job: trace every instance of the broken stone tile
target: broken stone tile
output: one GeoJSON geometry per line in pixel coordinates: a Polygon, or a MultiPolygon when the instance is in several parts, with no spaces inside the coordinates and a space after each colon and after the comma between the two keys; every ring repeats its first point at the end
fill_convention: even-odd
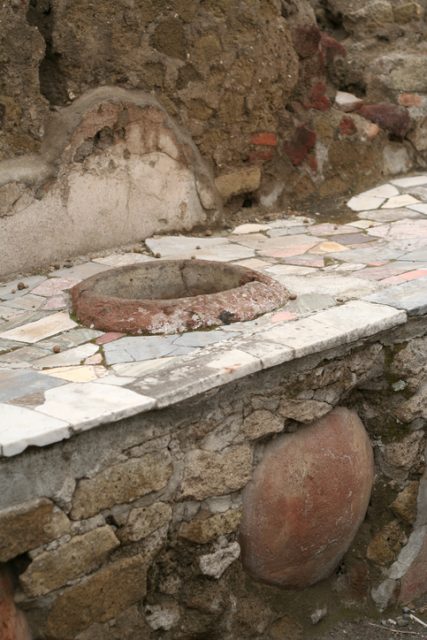
{"type": "Polygon", "coordinates": [[[177,357],[163,357],[158,359],[153,359],[140,362],[135,362],[119,363],[112,366],[111,369],[117,376],[132,377],[136,378],[147,375],[146,374],[155,372],[168,366],[173,362],[177,362],[177,357]]]}
{"type": "Polygon", "coordinates": [[[342,298],[355,297],[371,292],[377,289],[378,285],[367,280],[341,275],[320,274],[315,276],[302,277],[294,276],[288,276],[286,283],[289,290],[297,294],[298,296],[303,294],[310,295],[320,294],[342,298]]]}
{"type": "Polygon", "coordinates": [[[45,280],[46,280],[46,276],[30,276],[28,277],[22,276],[10,282],[0,283],[0,300],[4,300],[15,299],[18,297],[26,295],[31,292],[34,287],[45,280]],[[22,289],[18,289],[18,285],[22,283],[26,285],[26,288],[22,289]]]}
{"type": "Polygon", "coordinates": [[[46,349],[42,349],[37,346],[30,346],[22,347],[22,343],[18,343],[21,348],[16,349],[0,356],[0,362],[19,363],[17,362],[25,363],[29,363],[39,358],[41,358],[51,353],[46,349]]]}
{"type": "Polygon", "coordinates": [[[424,315],[427,311],[427,277],[422,277],[415,280],[401,284],[389,287],[364,298],[366,301],[383,305],[388,305],[395,308],[404,310],[410,315],[424,315]]]}
{"type": "Polygon", "coordinates": [[[417,186],[427,184],[427,175],[421,175],[417,176],[409,177],[392,180],[390,182],[394,185],[398,187],[403,188],[417,186]]]}
{"type": "Polygon", "coordinates": [[[69,268],[64,268],[51,272],[50,276],[56,278],[72,279],[78,282],[100,272],[108,270],[110,266],[92,262],[87,262],[85,263],[75,265],[69,268]]]}
{"type": "Polygon", "coordinates": [[[421,204],[413,205],[409,206],[408,208],[412,211],[414,211],[420,213],[424,215],[427,215],[427,204],[425,203],[419,203],[421,204]]]}
{"type": "Polygon", "coordinates": [[[266,369],[289,361],[294,358],[294,352],[292,348],[275,342],[260,339],[257,334],[256,339],[252,337],[235,341],[234,347],[260,360],[262,368],[266,369]]]}
{"type": "MultiPolygon", "coordinates": [[[[372,243],[372,246],[360,248],[360,247],[343,252],[329,254],[330,256],[344,262],[359,263],[363,263],[368,265],[373,263],[378,263],[383,264],[389,260],[397,259],[404,251],[389,247],[386,243],[381,243],[372,243]]],[[[376,264],[374,266],[380,266],[376,264]]]]}
{"type": "Polygon", "coordinates": [[[39,285],[33,290],[33,293],[40,296],[49,297],[56,296],[64,291],[69,289],[73,287],[78,281],[77,279],[67,278],[52,277],[49,278],[39,285]]]}
{"type": "Polygon", "coordinates": [[[406,253],[400,257],[401,262],[402,261],[419,262],[427,262],[427,247],[425,247],[420,249],[412,251],[413,252],[406,253]]]}
{"type": "Polygon", "coordinates": [[[120,419],[125,418],[150,409],[155,406],[155,402],[151,397],[147,397],[116,385],[100,385],[93,382],[73,383],[66,384],[57,389],[51,389],[45,392],[45,402],[35,408],[38,413],[62,420],[67,420],[73,425],[73,431],[84,430],[97,426],[106,422],[114,422],[120,419]]]}
{"type": "Polygon", "coordinates": [[[271,264],[270,262],[261,260],[257,258],[248,258],[250,259],[240,260],[237,262],[235,264],[256,270],[262,270],[272,265],[271,264]]]}
{"type": "Polygon", "coordinates": [[[210,260],[220,262],[227,262],[246,259],[255,256],[255,252],[247,247],[240,246],[231,242],[230,244],[223,244],[201,250],[187,256],[189,258],[193,256],[197,259],[202,260],[210,260]]]}
{"type": "Polygon", "coordinates": [[[325,241],[317,245],[312,249],[311,249],[310,253],[317,254],[323,254],[342,251],[344,251],[348,248],[337,242],[325,241]]]}
{"type": "Polygon", "coordinates": [[[64,351],[41,358],[34,362],[34,367],[41,369],[52,368],[64,366],[72,366],[79,365],[87,358],[93,355],[98,351],[99,347],[91,343],[87,343],[64,351]]]}
{"type": "Polygon", "coordinates": [[[79,345],[93,340],[103,335],[101,331],[79,327],[65,332],[53,338],[46,339],[38,343],[38,346],[52,350],[55,346],[60,348],[63,351],[79,345]]]}
{"type": "Polygon", "coordinates": [[[108,365],[127,362],[143,361],[170,355],[174,352],[175,347],[174,342],[176,335],[170,336],[153,336],[131,337],[125,337],[105,345],[104,350],[105,358],[108,365]]]}
{"type": "Polygon", "coordinates": [[[112,342],[122,337],[124,337],[125,334],[117,332],[108,332],[98,337],[95,341],[96,344],[101,345],[108,344],[106,343],[112,342]]]}
{"type": "Polygon", "coordinates": [[[348,201],[347,206],[354,211],[358,212],[363,211],[368,211],[380,208],[383,203],[385,202],[385,198],[370,196],[355,196],[348,201]]]}
{"type": "Polygon", "coordinates": [[[332,295],[320,293],[312,293],[308,294],[302,294],[298,295],[297,299],[289,302],[287,308],[298,317],[328,308],[336,305],[336,300],[332,295]]]}
{"type": "Polygon", "coordinates": [[[108,373],[106,374],[93,380],[100,384],[123,386],[129,385],[134,382],[136,378],[133,377],[117,376],[112,373],[108,373]]]}
{"type": "Polygon", "coordinates": [[[398,196],[399,192],[397,188],[391,184],[385,184],[378,187],[369,190],[359,194],[357,197],[379,197],[388,198],[398,196]]]}
{"type": "Polygon", "coordinates": [[[90,382],[97,379],[101,376],[105,375],[106,369],[102,367],[90,365],[82,365],[80,366],[67,366],[43,370],[42,373],[50,376],[71,382],[90,382]]]}
{"type": "Polygon", "coordinates": [[[27,294],[18,298],[8,300],[8,305],[9,307],[21,310],[36,310],[43,306],[46,301],[43,297],[31,294],[27,294]]]}
{"type": "Polygon", "coordinates": [[[102,354],[98,352],[99,353],[93,354],[95,355],[90,356],[84,360],[84,364],[89,365],[98,365],[102,363],[103,362],[103,358],[102,354]]]}
{"type": "Polygon", "coordinates": [[[18,454],[25,450],[28,446],[45,446],[69,437],[71,433],[69,423],[64,419],[58,419],[39,414],[31,409],[7,404],[0,403],[0,451],[3,456],[13,456],[18,454]]]}
{"type": "Polygon", "coordinates": [[[69,303],[69,298],[66,298],[65,295],[55,295],[49,298],[48,298],[43,307],[43,310],[50,311],[50,310],[55,311],[66,309],[69,303]]]}
{"type": "Polygon", "coordinates": [[[366,218],[373,222],[384,223],[407,219],[422,219],[422,214],[418,213],[420,212],[413,211],[409,208],[397,208],[393,209],[384,209],[368,212],[364,212],[358,213],[359,217],[366,218]]]}
{"type": "Polygon", "coordinates": [[[10,402],[24,395],[42,392],[54,387],[61,385],[62,383],[56,379],[41,375],[39,372],[32,371],[28,369],[18,369],[2,368],[0,371],[0,402],[10,402]]]}
{"type": "Polygon", "coordinates": [[[254,233],[267,230],[270,228],[268,224],[249,223],[243,224],[236,227],[232,232],[232,234],[237,235],[254,233]]]}
{"type": "Polygon", "coordinates": [[[130,265],[139,263],[152,261],[154,257],[143,254],[130,252],[131,253],[117,254],[111,254],[111,255],[94,259],[92,262],[97,263],[111,267],[118,267],[130,265]]]}
{"type": "Polygon", "coordinates": [[[6,321],[10,321],[17,320],[21,317],[23,318],[25,314],[24,310],[15,308],[17,307],[12,307],[6,304],[0,304],[0,319],[6,321]]]}
{"type": "Polygon", "coordinates": [[[358,273],[358,277],[363,278],[374,280],[381,280],[401,274],[412,270],[414,266],[407,262],[401,261],[395,261],[380,267],[372,267],[366,268],[362,271],[358,273]]]}
{"type": "Polygon", "coordinates": [[[10,351],[17,348],[22,347],[22,343],[16,342],[10,340],[6,340],[0,339],[0,355],[1,355],[10,351]]]}
{"type": "Polygon", "coordinates": [[[387,285],[398,284],[416,279],[427,276],[427,269],[418,269],[406,272],[399,275],[391,276],[387,278],[381,280],[381,284],[387,285]]]}
{"type": "Polygon", "coordinates": [[[381,208],[384,209],[403,207],[416,204],[419,201],[411,195],[403,194],[404,195],[399,195],[388,199],[387,202],[383,204],[381,208]]]}
{"type": "Polygon", "coordinates": [[[265,272],[276,279],[280,280],[285,277],[289,275],[305,275],[314,274],[318,271],[316,269],[309,267],[300,266],[294,265],[276,265],[266,268],[265,272]]]}
{"type": "Polygon", "coordinates": [[[323,239],[307,235],[286,236],[277,238],[266,239],[262,246],[258,250],[260,255],[281,258],[285,258],[302,254],[311,249],[322,241],[323,239]]]}
{"type": "Polygon", "coordinates": [[[362,219],[349,223],[349,226],[358,228],[363,230],[371,227],[375,225],[375,222],[372,220],[366,220],[362,219]]]}
{"type": "Polygon", "coordinates": [[[236,333],[226,333],[221,330],[213,330],[211,331],[204,331],[188,332],[181,335],[174,340],[174,345],[181,347],[192,347],[197,348],[204,347],[210,344],[214,344],[231,338],[240,334],[236,333]]]}
{"type": "Polygon", "coordinates": [[[145,242],[149,249],[155,254],[160,254],[161,257],[166,258],[190,257],[192,255],[196,255],[199,251],[209,249],[215,246],[228,244],[228,239],[220,237],[204,238],[180,236],[164,236],[157,238],[148,238],[145,242]]]}
{"type": "Polygon", "coordinates": [[[31,323],[23,325],[7,331],[0,333],[0,338],[15,340],[21,342],[26,342],[32,344],[49,337],[77,326],[75,322],[71,319],[67,313],[62,312],[58,312],[31,323]]]}

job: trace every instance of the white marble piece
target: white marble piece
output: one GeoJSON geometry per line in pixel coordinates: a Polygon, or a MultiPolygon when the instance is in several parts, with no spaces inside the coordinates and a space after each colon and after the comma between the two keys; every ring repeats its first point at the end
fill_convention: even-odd
{"type": "Polygon", "coordinates": [[[62,310],[67,308],[69,300],[64,295],[60,294],[61,295],[55,295],[47,299],[44,306],[43,305],[43,310],[50,311],[57,311],[62,310]]]}
{"type": "Polygon", "coordinates": [[[64,268],[51,272],[51,277],[56,277],[68,279],[72,279],[78,282],[84,279],[111,268],[107,265],[100,264],[91,261],[84,263],[75,265],[68,268],[64,268]]]}
{"type": "Polygon", "coordinates": [[[349,223],[348,222],[349,226],[355,227],[362,230],[370,228],[374,226],[379,223],[372,220],[368,220],[360,219],[349,223]]]}
{"type": "Polygon", "coordinates": [[[427,184],[427,173],[426,175],[422,175],[391,180],[391,184],[401,188],[411,187],[416,186],[427,184]]]}
{"type": "Polygon", "coordinates": [[[99,350],[99,346],[91,343],[88,343],[63,351],[57,354],[53,354],[35,361],[34,366],[39,369],[40,369],[75,366],[81,364],[84,360],[93,355],[99,350]]]}
{"type": "Polygon", "coordinates": [[[221,262],[228,262],[255,257],[255,252],[249,248],[230,243],[231,244],[224,244],[201,250],[188,255],[189,258],[193,256],[200,260],[209,260],[221,262]]]}
{"type": "Polygon", "coordinates": [[[8,404],[0,403],[0,451],[3,456],[13,456],[17,455],[23,451],[29,446],[45,446],[61,440],[70,437],[71,431],[70,426],[65,416],[61,419],[46,416],[24,407],[8,404]]]}
{"type": "Polygon", "coordinates": [[[363,218],[367,218],[375,224],[379,224],[406,219],[422,219],[422,215],[419,212],[413,211],[408,207],[399,207],[401,208],[389,209],[381,209],[369,212],[362,212],[357,214],[363,218]]]}
{"type": "Polygon", "coordinates": [[[12,307],[7,304],[0,304],[0,319],[7,321],[9,321],[19,317],[20,316],[24,316],[24,310],[20,310],[15,307],[12,307]]]}
{"type": "Polygon", "coordinates": [[[34,322],[29,323],[4,332],[0,333],[0,338],[9,339],[32,344],[77,326],[77,323],[72,320],[66,312],[59,312],[40,319],[34,322]]]}
{"type": "Polygon", "coordinates": [[[195,255],[202,250],[210,249],[215,246],[228,244],[228,239],[220,237],[204,238],[181,236],[162,236],[164,237],[150,238],[146,239],[145,243],[154,254],[158,254],[164,258],[170,258],[187,257],[195,255]]]}
{"type": "Polygon", "coordinates": [[[86,383],[71,383],[45,392],[45,402],[36,407],[36,412],[60,419],[67,419],[72,425],[74,431],[85,430],[107,422],[113,422],[153,408],[155,404],[154,399],[115,385],[102,384],[91,382],[86,383]],[[59,393],[51,393],[55,391],[59,393]]]}
{"type": "Polygon", "coordinates": [[[356,196],[347,201],[347,206],[354,211],[358,212],[363,211],[368,211],[377,209],[385,202],[385,198],[376,197],[370,196],[360,197],[362,196],[356,196]]]}
{"type": "Polygon", "coordinates": [[[94,259],[93,262],[105,265],[112,267],[118,267],[147,262],[153,261],[153,257],[143,254],[130,252],[130,253],[117,254],[113,254],[103,257],[94,259]]]}
{"type": "Polygon", "coordinates": [[[112,371],[119,376],[139,378],[164,368],[173,362],[177,362],[178,358],[176,357],[163,357],[144,361],[136,362],[130,362],[114,364],[111,368],[112,371]]]}
{"type": "MultiPolygon", "coordinates": [[[[30,363],[49,354],[49,350],[43,349],[38,346],[21,346],[21,348],[16,349],[0,356],[0,362],[15,362],[30,363]]],[[[20,342],[15,344],[21,344],[20,342]]]]}
{"type": "Polygon", "coordinates": [[[392,209],[416,204],[420,201],[412,196],[407,194],[403,194],[389,198],[381,207],[383,209],[392,209]]]}
{"type": "Polygon", "coordinates": [[[315,223],[315,221],[313,218],[306,216],[290,216],[285,218],[281,218],[270,222],[268,224],[271,229],[275,228],[286,227],[290,227],[303,225],[308,226],[315,223]]]}
{"type": "Polygon", "coordinates": [[[245,375],[251,372],[253,367],[255,366],[254,372],[259,368],[259,358],[254,357],[249,354],[238,349],[230,349],[212,357],[211,361],[206,363],[207,368],[218,370],[230,374],[243,369],[248,372],[245,375]]]}
{"type": "Polygon", "coordinates": [[[136,379],[135,377],[116,376],[112,373],[108,373],[94,380],[94,382],[101,384],[124,386],[132,384],[136,379]]]}
{"type": "Polygon", "coordinates": [[[397,188],[391,184],[385,184],[361,193],[356,197],[377,197],[388,198],[399,195],[399,192],[397,188]]]}
{"type": "Polygon", "coordinates": [[[272,263],[256,258],[249,258],[249,259],[237,261],[235,264],[241,266],[256,270],[262,270],[272,265],[270,264],[272,263]]]}
{"type": "Polygon", "coordinates": [[[289,276],[286,281],[286,285],[290,290],[298,295],[305,294],[317,294],[319,293],[336,297],[347,298],[365,295],[374,291],[378,288],[378,284],[360,278],[342,275],[334,275],[325,274],[305,277],[289,276]]]}
{"type": "Polygon", "coordinates": [[[106,361],[108,365],[129,362],[137,362],[172,355],[175,348],[174,341],[177,336],[150,336],[134,337],[128,336],[104,345],[104,352],[106,361]]]}
{"type": "Polygon", "coordinates": [[[70,382],[89,382],[95,380],[106,373],[106,369],[103,367],[91,365],[83,365],[79,366],[67,366],[48,369],[41,371],[41,373],[53,377],[69,381],[70,382]]]}
{"type": "Polygon", "coordinates": [[[234,342],[233,346],[237,349],[257,358],[261,361],[262,368],[266,369],[289,361],[295,358],[294,350],[288,346],[265,340],[260,340],[258,336],[254,336],[247,339],[242,339],[234,342]]]}
{"type": "Polygon", "coordinates": [[[268,224],[250,223],[246,223],[248,224],[243,224],[236,227],[232,232],[232,234],[238,234],[236,235],[244,234],[248,234],[267,230],[270,228],[268,224]]]}
{"type": "Polygon", "coordinates": [[[337,91],[335,98],[335,103],[337,107],[343,111],[347,112],[351,112],[355,110],[359,105],[363,104],[363,100],[351,93],[342,91],[337,91]]]}
{"type": "Polygon", "coordinates": [[[412,205],[408,206],[409,209],[413,211],[427,215],[427,203],[418,203],[420,204],[412,205]]]}

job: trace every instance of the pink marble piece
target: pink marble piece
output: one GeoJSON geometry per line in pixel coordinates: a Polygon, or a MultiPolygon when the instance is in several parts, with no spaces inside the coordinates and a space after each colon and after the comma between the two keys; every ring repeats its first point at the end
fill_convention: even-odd
{"type": "Polygon", "coordinates": [[[117,332],[108,332],[99,337],[94,341],[98,345],[102,345],[107,344],[116,340],[124,336],[125,334],[117,332]]]}
{"type": "Polygon", "coordinates": [[[49,297],[56,296],[61,293],[65,290],[69,289],[74,286],[78,281],[74,279],[58,278],[48,278],[48,279],[36,287],[32,292],[33,294],[40,295],[45,297],[49,297]]]}
{"type": "Polygon", "coordinates": [[[272,315],[270,319],[273,323],[277,323],[289,321],[297,319],[297,315],[291,312],[287,311],[282,311],[276,313],[272,315]]]}
{"type": "Polygon", "coordinates": [[[58,310],[58,311],[66,308],[67,306],[67,301],[64,295],[55,295],[51,297],[47,299],[47,301],[43,308],[45,310],[58,310]]]}
{"type": "Polygon", "coordinates": [[[409,281],[419,278],[427,276],[427,269],[416,269],[418,270],[411,271],[397,275],[386,278],[380,281],[381,283],[390,285],[394,284],[398,284],[409,281]]]}

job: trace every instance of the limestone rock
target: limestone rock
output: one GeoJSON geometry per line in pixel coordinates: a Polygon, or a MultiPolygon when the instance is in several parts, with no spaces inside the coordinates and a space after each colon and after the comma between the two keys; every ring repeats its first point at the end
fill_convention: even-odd
{"type": "Polygon", "coordinates": [[[185,458],[185,468],[181,491],[181,498],[193,498],[197,500],[202,500],[209,497],[225,494],[243,488],[250,478],[252,466],[252,450],[246,445],[234,447],[219,453],[201,450],[190,451],[185,458]]]}
{"type": "Polygon", "coordinates": [[[399,493],[391,505],[392,512],[407,524],[413,524],[415,521],[417,513],[417,499],[419,484],[417,481],[412,481],[399,493]]]}
{"type": "Polygon", "coordinates": [[[240,546],[238,542],[233,542],[227,546],[219,549],[213,553],[205,555],[200,557],[200,568],[203,574],[214,578],[219,579],[229,567],[240,555],[240,546]]]}
{"type": "Polygon", "coordinates": [[[147,559],[139,555],[134,557],[120,560],[100,570],[82,582],[67,589],[56,599],[48,618],[48,635],[59,640],[66,640],[73,638],[76,634],[95,622],[104,622],[113,618],[136,602],[144,598],[146,591],[146,583],[147,559]]]}
{"type": "Polygon", "coordinates": [[[388,471],[388,475],[392,475],[391,470],[394,469],[402,470],[407,472],[416,464],[423,436],[423,432],[419,430],[408,434],[401,441],[390,443],[384,446],[382,453],[382,459],[385,464],[384,471],[388,471]]]}
{"type": "Polygon", "coordinates": [[[226,201],[234,196],[245,193],[250,193],[257,190],[260,185],[261,175],[261,171],[259,167],[250,167],[250,168],[238,170],[230,173],[224,174],[216,178],[215,183],[218,190],[224,199],[226,201]]]}
{"type": "Polygon", "coordinates": [[[70,524],[64,513],[54,508],[53,503],[47,499],[40,499],[32,502],[5,510],[0,512],[0,562],[4,562],[14,557],[58,538],[68,532],[70,524]]]}
{"type": "Polygon", "coordinates": [[[111,527],[105,526],[73,538],[67,543],[52,551],[46,551],[37,556],[20,577],[20,582],[25,593],[30,597],[43,595],[64,585],[69,581],[91,572],[100,565],[104,558],[120,544],[111,527]]]}
{"type": "Polygon", "coordinates": [[[391,564],[396,558],[405,540],[404,532],[397,521],[393,521],[388,523],[374,536],[369,545],[367,551],[367,558],[379,566],[386,566],[391,564]]]}
{"type": "Polygon", "coordinates": [[[203,544],[209,542],[222,535],[228,534],[236,530],[240,522],[242,514],[240,509],[226,511],[225,513],[214,514],[210,516],[206,513],[199,515],[190,522],[182,523],[179,529],[178,535],[193,542],[203,544]]]}
{"type": "Polygon", "coordinates": [[[335,98],[335,103],[337,107],[343,111],[347,112],[351,112],[356,110],[362,103],[363,105],[363,100],[352,94],[347,92],[337,91],[335,98]]]}
{"type": "Polygon", "coordinates": [[[245,419],[243,425],[243,431],[246,436],[252,440],[274,433],[281,432],[284,428],[284,420],[280,415],[276,415],[266,410],[256,410],[245,419]]]}
{"type": "Polygon", "coordinates": [[[172,516],[172,509],[167,503],[159,502],[148,506],[134,509],[130,513],[125,526],[118,532],[120,540],[124,542],[134,542],[143,539],[161,527],[169,523],[172,516]]]}
{"type": "Polygon", "coordinates": [[[108,467],[92,478],[80,480],[74,495],[71,515],[72,519],[88,518],[105,509],[117,504],[130,502],[149,493],[160,490],[165,487],[172,473],[172,466],[169,453],[165,452],[148,454],[140,458],[131,459],[125,462],[108,467]]]}
{"type": "Polygon", "coordinates": [[[372,450],[368,436],[357,414],[344,408],[337,408],[318,421],[292,434],[283,435],[268,446],[251,482],[244,491],[243,517],[240,533],[244,568],[256,579],[285,587],[305,588],[330,575],[349,547],[365,515],[371,492],[374,471],[372,450]]]}

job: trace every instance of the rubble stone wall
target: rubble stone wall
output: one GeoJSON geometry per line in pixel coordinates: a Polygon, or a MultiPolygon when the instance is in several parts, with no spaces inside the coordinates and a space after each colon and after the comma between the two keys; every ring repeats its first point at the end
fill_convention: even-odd
{"type": "Polygon", "coordinates": [[[7,160],[41,150],[50,117],[93,89],[108,86],[151,93],[192,139],[216,178],[224,199],[232,210],[246,201],[266,207],[287,206],[312,198],[334,196],[372,185],[382,177],[426,166],[427,89],[425,67],[426,1],[388,0],[353,2],[338,0],[200,0],[89,2],[82,0],[12,0],[0,6],[0,159],[7,160]],[[349,92],[362,101],[351,106],[336,99],[338,92],[349,92]]]}
{"type": "Polygon", "coordinates": [[[427,544],[425,449],[427,362],[427,321],[420,317],[389,333],[272,368],[170,407],[77,434],[70,440],[0,460],[0,611],[6,611],[12,640],[27,640],[24,612],[34,640],[97,640],[214,638],[302,638],[306,625],[312,627],[311,615],[320,610],[325,613],[316,637],[340,616],[364,614],[401,602],[414,602],[427,591],[424,567],[427,544]],[[349,503],[355,499],[358,507],[349,511],[349,503]],[[15,605],[10,597],[14,583],[15,605]]]}

